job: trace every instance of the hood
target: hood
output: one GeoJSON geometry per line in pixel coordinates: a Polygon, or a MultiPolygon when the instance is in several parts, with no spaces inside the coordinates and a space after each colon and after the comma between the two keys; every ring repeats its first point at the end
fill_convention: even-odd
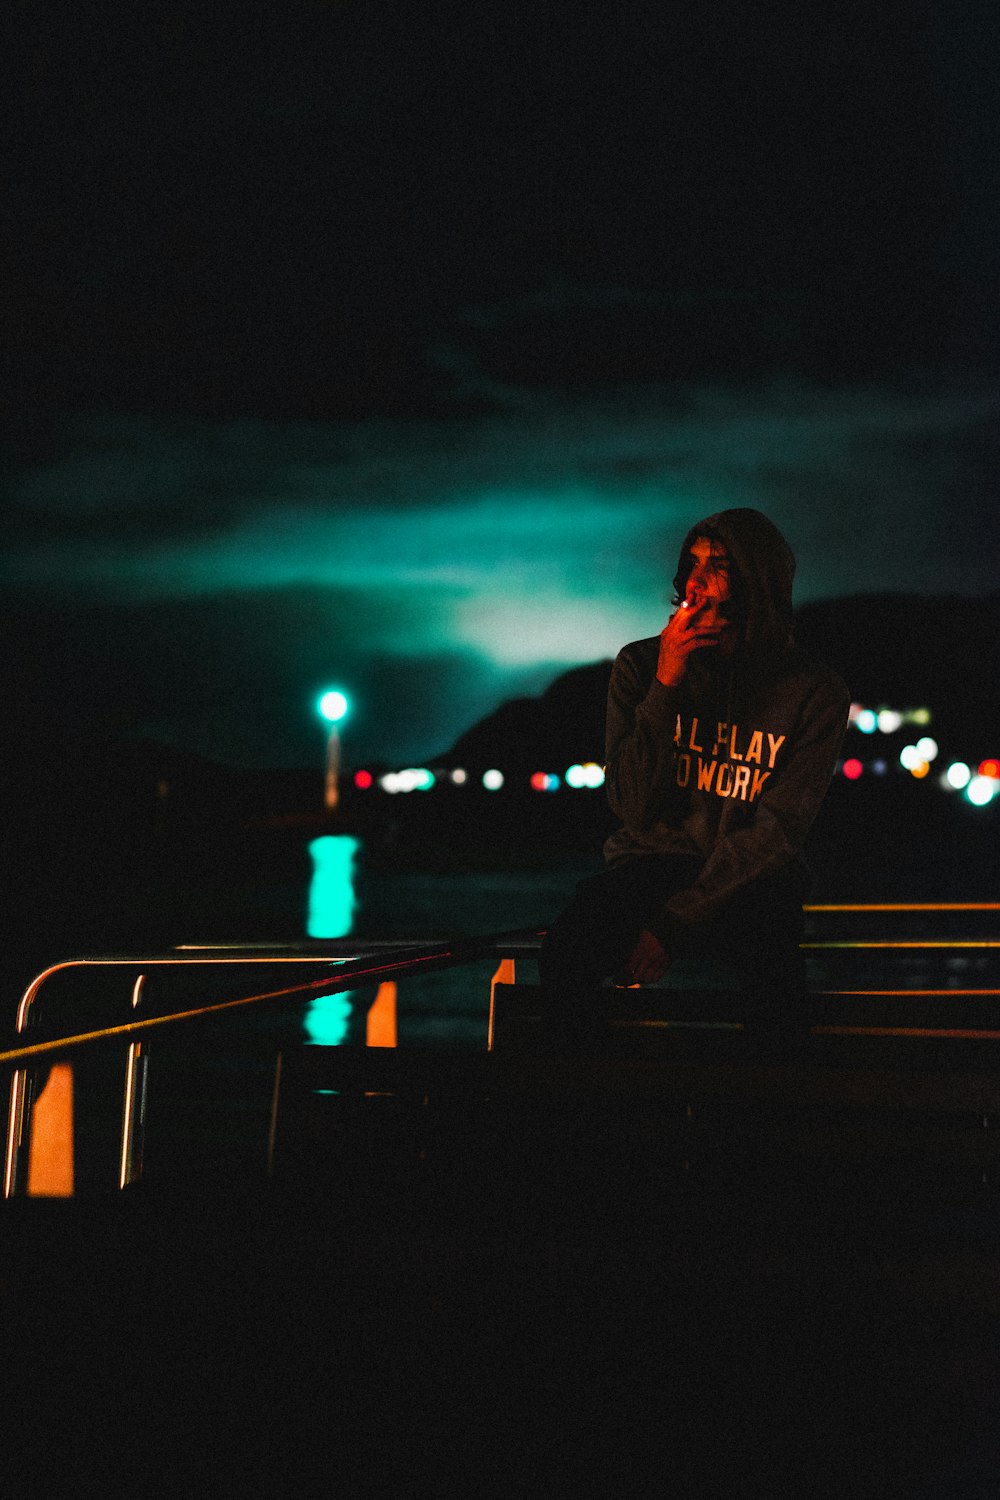
{"type": "Polygon", "coordinates": [[[784,656],[793,647],[792,586],[795,568],[794,554],[778,528],[762,513],[752,508],[744,507],[730,509],[708,516],[690,529],[682,545],[675,584],[678,594],[682,598],[690,569],[689,548],[697,537],[706,535],[722,542],[738,575],[736,586],[745,616],[742,651],[753,658],[771,658],[784,656]]]}

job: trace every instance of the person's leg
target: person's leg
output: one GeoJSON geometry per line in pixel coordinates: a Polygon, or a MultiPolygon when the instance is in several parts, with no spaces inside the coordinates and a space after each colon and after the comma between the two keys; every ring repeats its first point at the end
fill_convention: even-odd
{"type": "Polygon", "coordinates": [[[737,969],[745,1002],[745,1021],[749,1036],[766,1048],[773,1044],[793,1049],[808,1036],[807,988],[804,956],[800,947],[803,931],[802,904],[808,888],[805,873],[799,867],[789,866],[772,876],[757,880],[736,896],[713,926],[718,929],[718,945],[737,969]]]}
{"type": "Polygon", "coordinates": [[[640,932],[658,914],[670,894],[689,885],[696,876],[700,862],[684,856],[650,856],[618,865],[579,883],[574,900],[550,927],[539,956],[539,974],[544,992],[546,1028],[550,1035],[568,1040],[587,1040],[604,1021],[607,999],[600,992],[601,981],[621,971],[632,952],[640,932]]]}

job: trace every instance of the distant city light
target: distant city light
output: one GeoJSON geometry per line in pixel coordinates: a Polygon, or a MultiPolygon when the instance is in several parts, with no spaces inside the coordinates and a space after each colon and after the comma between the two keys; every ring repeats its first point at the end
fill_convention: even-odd
{"type": "Polygon", "coordinates": [[[980,774],[972,777],[966,789],[965,794],[967,798],[974,806],[986,806],[1000,790],[1000,783],[993,777],[980,774]]]}
{"type": "Polygon", "coordinates": [[[530,785],[534,790],[544,792],[552,792],[558,790],[561,783],[559,777],[553,773],[543,772],[535,772],[530,779],[530,785]]]}
{"type": "Polygon", "coordinates": [[[605,778],[604,768],[593,761],[581,764],[577,763],[569,767],[565,774],[565,781],[568,786],[578,789],[584,788],[595,789],[603,785],[605,778]]]}
{"type": "Polygon", "coordinates": [[[407,793],[417,790],[428,790],[434,786],[434,776],[427,768],[406,768],[397,772],[389,772],[380,779],[381,788],[390,794],[407,793]]]}
{"type": "MultiPolygon", "coordinates": [[[[837,764],[837,772],[853,783],[868,775],[882,778],[897,763],[918,780],[927,779],[940,755],[939,743],[926,733],[915,742],[902,746],[897,761],[882,754],[871,759],[849,756],[837,764]]],[[[937,767],[931,784],[944,790],[964,792],[970,802],[982,807],[1000,795],[1000,758],[990,756],[976,767],[958,760],[937,767]]],[[[462,767],[440,768],[412,767],[385,773],[376,782],[389,795],[431,789],[438,784],[464,785],[475,779],[462,767]]],[[[601,788],[605,783],[605,768],[595,761],[571,763],[561,775],[552,771],[535,771],[527,780],[532,790],[553,793],[564,785],[572,789],[601,788]]],[[[849,719],[860,732],[870,735],[877,730],[891,734],[907,723],[931,721],[929,709],[899,711],[885,708],[874,710],[852,703],[849,719]]],[[[495,766],[481,775],[482,788],[496,793],[508,786],[508,778],[495,766]]],[[[354,773],[354,786],[364,791],[376,784],[374,773],[362,768],[354,773]]],[[[521,778],[515,778],[516,785],[525,785],[521,778]]]]}
{"type": "Polygon", "coordinates": [[[899,757],[900,764],[916,778],[921,779],[927,775],[930,769],[928,760],[922,755],[918,746],[911,744],[903,747],[899,757]]]}
{"type": "Polygon", "coordinates": [[[877,730],[888,735],[894,734],[905,724],[910,723],[925,726],[931,722],[931,711],[924,707],[913,709],[901,710],[884,706],[876,710],[865,707],[859,703],[851,702],[848,718],[849,725],[866,734],[872,734],[877,730]]]}
{"type": "Polygon", "coordinates": [[[319,714],[330,723],[337,723],[345,717],[349,708],[349,702],[344,693],[338,690],[328,690],[322,694],[318,701],[317,706],[319,714]]]}

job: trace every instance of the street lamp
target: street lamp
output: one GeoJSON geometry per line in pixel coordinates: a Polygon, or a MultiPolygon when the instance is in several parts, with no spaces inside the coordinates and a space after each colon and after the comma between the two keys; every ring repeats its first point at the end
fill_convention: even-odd
{"type": "Polygon", "coordinates": [[[328,810],[335,810],[339,801],[340,738],[337,725],[345,718],[349,710],[349,701],[343,692],[337,689],[329,689],[320,696],[317,705],[319,714],[330,726],[326,752],[325,805],[328,810]]]}

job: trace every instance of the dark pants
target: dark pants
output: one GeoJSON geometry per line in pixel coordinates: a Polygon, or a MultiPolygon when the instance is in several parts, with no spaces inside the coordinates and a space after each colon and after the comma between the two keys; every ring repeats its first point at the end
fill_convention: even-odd
{"type": "MultiPolygon", "coordinates": [[[[654,922],[671,895],[692,885],[702,865],[696,857],[668,855],[641,857],[579,882],[574,899],[549,930],[539,957],[539,974],[545,994],[546,1028],[551,1035],[570,1041],[588,1039],[606,1016],[608,994],[600,989],[601,981],[622,975],[640,932],[654,922]]],[[[732,897],[721,914],[693,932],[689,940],[669,954],[670,959],[704,955],[733,965],[743,994],[744,1018],[748,1028],[760,1035],[801,1034],[805,1027],[805,970],[801,947],[806,876],[800,867],[787,866],[776,874],[756,880],[732,897]]]]}

